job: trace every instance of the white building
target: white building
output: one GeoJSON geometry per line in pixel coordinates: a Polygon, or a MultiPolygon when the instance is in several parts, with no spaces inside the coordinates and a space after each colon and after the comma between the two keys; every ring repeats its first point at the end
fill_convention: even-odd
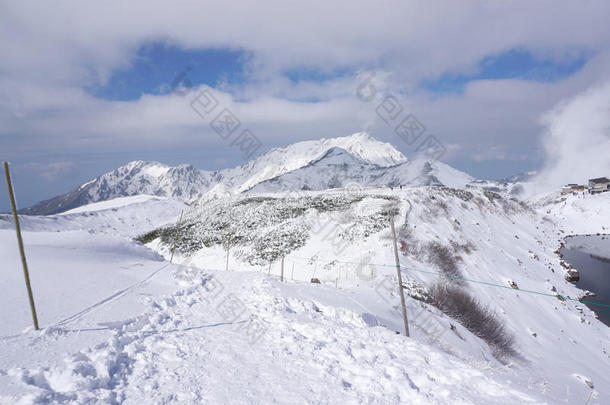
{"type": "Polygon", "coordinates": [[[601,178],[589,179],[589,189],[591,193],[599,193],[607,191],[610,191],[610,179],[609,179],[605,177],[599,177],[601,178]]]}

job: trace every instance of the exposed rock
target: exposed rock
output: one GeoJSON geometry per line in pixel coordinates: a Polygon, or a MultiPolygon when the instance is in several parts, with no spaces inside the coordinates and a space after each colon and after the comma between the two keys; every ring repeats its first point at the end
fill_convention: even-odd
{"type": "Polygon", "coordinates": [[[577,270],[573,269],[567,269],[566,274],[564,278],[568,281],[572,282],[573,281],[578,281],[580,277],[579,278],[579,273],[577,270]]]}

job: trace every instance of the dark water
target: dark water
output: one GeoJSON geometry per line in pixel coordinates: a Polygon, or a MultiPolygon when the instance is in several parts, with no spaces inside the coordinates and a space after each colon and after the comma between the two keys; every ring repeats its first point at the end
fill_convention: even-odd
{"type": "MultiPolygon", "coordinates": [[[[580,280],[573,283],[580,288],[588,290],[596,293],[597,297],[584,297],[583,300],[610,305],[610,260],[588,254],[578,249],[579,244],[590,242],[599,243],[603,243],[610,247],[610,236],[607,235],[603,236],[579,236],[567,241],[566,247],[560,249],[565,261],[571,264],[580,274],[580,280]]],[[[589,304],[585,304],[597,314],[600,320],[610,327],[610,307],[606,307],[589,304]]]]}

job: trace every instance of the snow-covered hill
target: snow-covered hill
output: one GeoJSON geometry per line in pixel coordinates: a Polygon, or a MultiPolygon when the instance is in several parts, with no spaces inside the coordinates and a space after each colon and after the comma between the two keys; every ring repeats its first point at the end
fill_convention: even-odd
{"type": "MultiPolygon", "coordinates": [[[[2,306],[0,337],[0,404],[85,404],[89,403],[128,404],[211,404],[424,403],[428,404],[483,403],[489,404],[544,403],[544,397],[509,379],[504,368],[481,368],[479,364],[452,355],[430,343],[424,334],[414,329],[414,339],[406,339],[386,327],[376,326],[374,314],[388,306],[373,294],[366,295],[308,283],[283,283],[262,273],[238,271],[218,272],[162,263],[142,246],[106,236],[71,231],[58,234],[43,232],[25,233],[31,243],[32,275],[43,331],[19,330],[30,321],[23,287],[10,290],[10,306],[2,306]],[[231,302],[238,305],[235,319],[230,309],[231,302]],[[264,332],[251,327],[263,321],[264,332]],[[62,283],[53,281],[61,275],[62,283]]],[[[17,267],[18,260],[2,249],[0,258],[11,267],[17,267]]],[[[22,287],[18,271],[12,279],[2,279],[4,286],[22,287]]],[[[1,246],[11,245],[11,232],[0,231],[1,246]]]]}
{"type": "MultiPolygon", "coordinates": [[[[175,198],[160,197],[148,195],[139,195],[135,196],[118,198],[82,206],[60,214],[41,216],[33,216],[21,215],[21,228],[27,231],[40,232],[88,231],[90,233],[105,233],[117,236],[132,238],[152,228],[163,225],[179,216],[182,211],[187,212],[192,208],[180,200],[175,198]]],[[[12,216],[7,214],[0,214],[0,230],[12,229],[12,216]]]]}
{"type": "MultiPolygon", "coordinates": [[[[360,189],[356,194],[349,190],[301,192],[296,199],[282,193],[215,201],[188,217],[177,246],[182,253],[177,260],[185,264],[218,269],[225,269],[229,249],[229,268],[250,268],[279,275],[280,257],[285,256],[285,277],[305,282],[317,277],[323,284],[349,291],[374,321],[396,331],[402,330],[397,297],[389,290],[392,310],[382,309],[383,294],[378,293],[385,280],[394,286],[393,252],[383,211],[388,203],[400,206],[399,239],[404,276],[409,280],[409,307],[415,329],[420,331],[422,342],[432,337],[433,344],[469,362],[481,361],[491,368],[499,367],[498,359],[508,364],[510,379],[530,387],[528,393],[543,393],[544,401],[554,403],[565,399],[566,386],[570,393],[569,402],[577,398],[610,398],[610,380],[603,370],[609,359],[610,329],[597,320],[593,312],[577,301],[584,293],[565,280],[566,273],[556,253],[564,235],[551,217],[518,200],[485,190],[469,190],[441,187],[415,187],[402,190],[360,189]],[[498,358],[498,348],[481,341],[477,332],[460,325],[460,321],[443,316],[421,297],[431,293],[440,276],[440,280],[448,278],[482,304],[489,307],[514,339],[514,354],[498,358]],[[428,316],[421,319],[423,309],[428,316]]],[[[151,247],[168,256],[177,229],[170,226],[145,236],[151,247]]],[[[594,229],[601,230],[610,223],[610,217],[598,212],[594,229]]]]}
{"type": "MultiPolygon", "coordinates": [[[[608,374],[610,332],[587,307],[575,301],[583,292],[564,280],[565,270],[554,253],[573,222],[560,223],[554,212],[563,202],[538,209],[511,197],[479,188],[421,187],[393,189],[377,187],[300,192],[297,199],[291,193],[247,194],[209,201],[186,214],[177,233],[177,219],[185,205],[177,199],[154,197],[121,198],[50,217],[23,217],[25,242],[43,332],[26,329],[30,321],[10,216],[0,218],[2,289],[9,292],[0,325],[0,403],[84,403],[97,401],[123,403],[294,403],[413,403],[606,403],[610,397],[608,374]],[[439,280],[450,280],[476,302],[491,309],[506,337],[512,336],[512,350],[503,350],[500,344],[445,308],[443,313],[430,298],[439,280]],[[402,329],[393,253],[386,212],[389,203],[399,210],[396,221],[411,333],[411,339],[395,333],[402,329]],[[173,265],[168,265],[170,251],[179,233],[173,265]],[[150,250],[128,238],[137,234],[150,250]],[[284,283],[278,281],[284,256],[284,283]],[[322,285],[309,283],[315,277],[322,285]]],[[[595,233],[610,224],[602,208],[605,198],[589,202],[601,209],[592,211],[586,230],[595,233]]],[[[369,166],[348,152],[335,149],[337,162],[347,159],[369,166]]]]}
{"type": "Polygon", "coordinates": [[[540,212],[544,213],[557,222],[559,229],[567,235],[577,235],[601,233],[602,234],[610,234],[610,193],[592,194],[566,195],[562,195],[558,192],[554,192],[545,198],[536,201],[540,212]]]}
{"type": "Polygon", "coordinates": [[[408,161],[404,155],[389,144],[378,141],[366,133],[360,132],[349,136],[296,143],[283,148],[275,148],[241,166],[235,168],[216,171],[206,171],[197,169],[190,165],[172,167],[156,162],[135,161],[90,181],[70,192],[39,203],[21,211],[26,215],[47,215],[66,211],[87,204],[115,198],[146,194],[179,198],[186,202],[192,202],[200,199],[205,195],[212,197],[239,193],[249,189],[259,183],[307,165],[325,154],[332,148],[340,148],[369,163],[381,167],[387,167],[408,161]]]}

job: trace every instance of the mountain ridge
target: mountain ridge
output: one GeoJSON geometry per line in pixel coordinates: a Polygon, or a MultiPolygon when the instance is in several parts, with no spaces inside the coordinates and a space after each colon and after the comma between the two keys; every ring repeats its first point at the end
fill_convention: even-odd
{"type": "MultiPolygon", "coordinates": [[[[381,142],[365,132],[358,132],[348,136],[300,142],[281,147],[277,147],[237,167],[213,171],[201,170],[189,164],[170,166],[154,161],[136,160],[97,177],[69,192],[38,203],[20,211],[24,215],[47,215],[59,213],[87,204],[115,198],[146,194],[164,197],[175,197],[189,204],[204,198],[214,198],[237,194],[248,191],[255,191],[260,184],[270,184],[281,179],[301,176],[301,182],[313,180],[306,177],[313,166],[332,165],[336,175],[365,185],[382,184],[409,184],[407,177],[417,177],[421,174],[414,172],[420,163],[414,162],[414,167],[409,170],[404,168],[412,163],[389,143],[381,142]],[[343,162],[330,163],[330,156],[343,162]]],[[[330,181],[324,168],[318,168],[317,173],[321,180],[313,188],[335,188],[343,182],[330,181]]],[[[303,185],[284,185],[284,190],[301,189],[303,185]]],[[[447,171],[438,168],[441,162],[433,162],[436,170],[447,171]]]]}

